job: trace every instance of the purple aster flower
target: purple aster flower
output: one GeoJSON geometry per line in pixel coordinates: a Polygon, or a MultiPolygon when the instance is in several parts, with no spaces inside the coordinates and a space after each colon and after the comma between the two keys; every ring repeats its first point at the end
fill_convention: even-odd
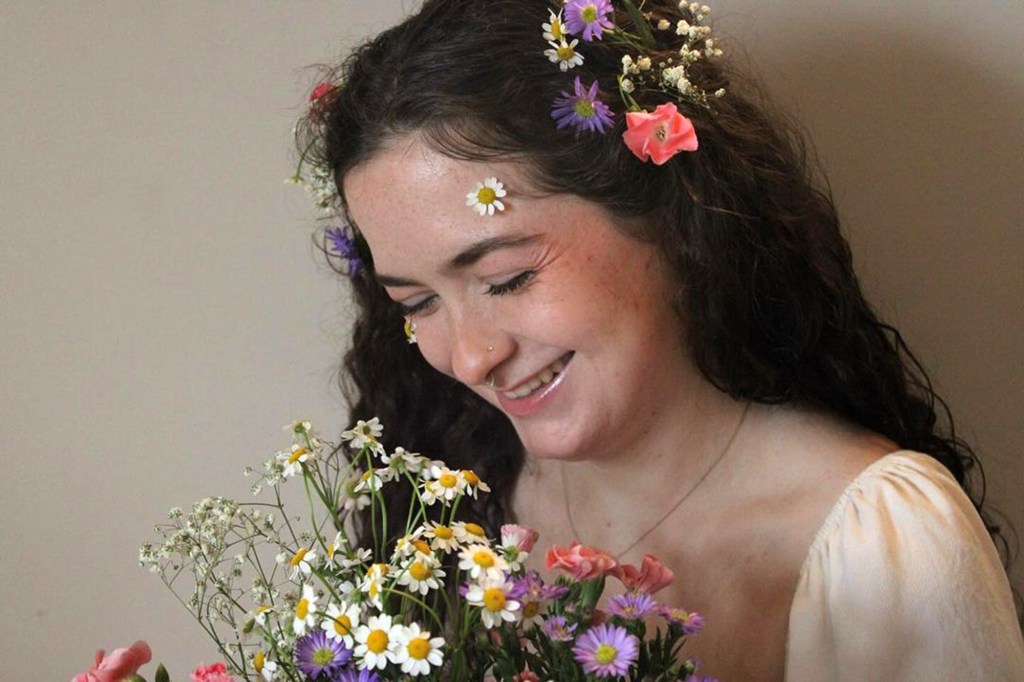
{"type": "Polygon", "coordinates": [[[687,636],[695,636],[703,629],[705,622],[703,617],[697,612],[689,612],[681,608],[664,606],[658,609],[659,614],[667,621],[671,624],[679,625],[687,636]]]}
{"type": "Polygon", "coordinates": [[[350,278],[354,278],[363,264],[357,249],[354,236],[350,234],[343,228],[329,228],[324,232],[330,243],[330,252],[340,256],[347,262],[347,273],[350,278]]]}
{"type": "Polygon", "coordinates": [[[546,635],[553,641],[567,641],[571,640],[577,627],[577,624],[568,624],[564,616],[551,616],[544,620],[543,628],[546,635]]]}
{"type": "Polygon", "coordinates": [[[334,678],[334,682],[379,682],[379,677],[377,673],[367,670],[354,670],[351,669],[342,671],[334,678]]]}
{"type": "Polygon", "coordinates": [[[614,125],[610,108],[596,97],[599,83],[595,80],[586,90],[577,75],[574,82],[574,94],[563,91],[553,104],[551,115],[556,121],[559,129],[571,124],[575,127],[577,135],[584,130],[591,131],[603,134],[606,130],[614,125]]]}
{"type": "Polygon", "coordinates": [[[622,595],[616,595],[609,599],[607,611],[623,618],[634,620],[643,618],[655,610],[656,604],[652,597],[648,594],[642,593],[630,593],[622,595]]]}
{"type": "Polygon", "coordinates": [[[341,641],[337,641],[328,637],[326,632],[321,629],[300,638],[296,643],[294,651],[295,662],[300,671],[310,679],[315,679],[322,675],[333,677],[352,657],[352,651],[346,648],[341,641]]]}
{"type": "Polygon", "coordinates": [[[579,35],[587,42],[601,38],[604,31],[615,28],[609,16],[614,11],[610,0],[572,0],[565,6],[565,24],[570,34],[579,35]]]}
{"type": "Polygon", "coordinates": [[[626,629],[617,625],[603,624],[592,628],[577,638],[573,651],[575,660],[583,666],[584,672],[602,677],[621,677],[626,675],[631,665],[636,662],[639,654],[639,641],[637,637],[628,633],[626,629]]]}

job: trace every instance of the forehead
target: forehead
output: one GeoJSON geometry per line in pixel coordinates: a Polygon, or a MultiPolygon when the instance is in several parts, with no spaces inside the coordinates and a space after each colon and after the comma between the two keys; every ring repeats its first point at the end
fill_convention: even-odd
{"type": "Polygon", "coordinates": [[[554,197],[541,195],[531,190],[526,178],[529,171],[521,164],[506,162],[478,162],[452,158],[434,150],[414,136],[400,139],[350,171],[343,180],[343,188],[350,216],[368,242],[378,269],[387,270],[392,263],[401,264],[412,258],[450,252],[481,240],[507,237],[543,228],[543,217],[554,197]],[[477,184],[491,177],[497,178],[509,193],[503,200],[506,209],[491,216],[481,216],[467,204],[467,194],[475,191],[477,184]]]}

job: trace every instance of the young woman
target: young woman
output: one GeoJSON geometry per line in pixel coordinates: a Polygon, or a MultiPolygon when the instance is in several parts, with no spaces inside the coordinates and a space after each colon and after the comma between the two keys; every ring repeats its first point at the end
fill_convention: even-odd
{"type": "Polygon", "coordinates": [[[860,292],[830,197],[814,183],[797,138],[747,93],[700,22],[706,8],[663,0],[633,4],[620,0],[428,0],[419,13],[360,47],[316,94],[303,147],[309,160],[332,174],[347,231],[331,233],[327,249],[346,254],[360,312],[346,364],[355,418],[381,417],[391,441],[475,470],[496,490],[471,511],[492,530],[512,519],[537,528],[548,542],[578,541],[602,547],[626,563],[654,553],[680,576],[664,600],[706,613],[709,625],[686,649],[704,659],[706,672],[726,680],[937,679],[1024,679],[1024,652],[1008,583],[989,533],[967,493],[973,453],[937,428],[936,397],[895,330],[880,322],[860,292]]]}

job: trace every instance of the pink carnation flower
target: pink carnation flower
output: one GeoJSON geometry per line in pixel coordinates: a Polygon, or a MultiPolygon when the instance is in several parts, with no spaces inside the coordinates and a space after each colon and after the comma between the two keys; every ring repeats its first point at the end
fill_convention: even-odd
{"type": "Polygon", "coordinates": [[[191,682],[234,682],[233,678],[228,674],[224,663],[219,662],[206,666],[200,666],[190,674],[190,678],[191,682]]]}
{"type": "Polygon", "coordinates": [[[695,151],[698,147],[697,135],[691,121],[677,111],[675,104],[667,103],[659,106],[652,112],[627,112],[626,117],[627,130],[623,134],[623,138],[628,148],[643,161],[650,159],[657,165],[662,165],[680,151],[695,151]]]}
{"type": "Polygon", "coordinates": [[[602,550],[581,545],[574,541],[569,548],[553,546],[547,551],[546,564],[548,569],[559,569],[567,573],[576,580],[580,581],[602,576],[612,572],[617,566],[615,559],[602,550]]]}
{"type": "Polygon", "coordinates": [[[632,565],[621,565],[612,573],[620,579],[628,591],[654,594],[673,582],[675,577],[672,571],[662,564],[657,558],[650,554],[644,554],[642,562],[639,569],[632,565]]]}
{"type": "Polygon", "coordinates": [[[137,673],[138,669],[150,661],[152,657],[151,649],[145,641],[139,640],[134,643],[128,648],[117,648],[105,657],[103,649],[96,652],[94,665],[88,670],[75,676],[71,682],[120,682],[137,673]]]}

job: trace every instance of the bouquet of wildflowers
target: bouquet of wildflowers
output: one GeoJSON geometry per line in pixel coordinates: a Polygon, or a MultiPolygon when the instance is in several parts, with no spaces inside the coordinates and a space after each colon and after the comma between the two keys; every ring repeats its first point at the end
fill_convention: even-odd
{"type": "Polygon", "coordinates": [[[682,642],[702,626],[700,615],[655,604],[652,594],[673,580],[671,572],[648,554],[640,567],[620,565],[605,552],[575,544],[548,550],[546,565],[560,573],[549,583],[523,565],[537,540],[537,532],[517,524],[503,526],[499,537],[491,539],[480,525],[460,520],[458,509],[464,497],[486,494],[490,488],[473,471],[449,469],[443,462],[398,448],[388,454],[380,442],[383,427],[374,418],[344,432],[338,448],[321,440],[307,421],[289,425],[295,442],[266,462],[252,492],[271,501],[241,503],[217,496],[195,503],[189,512],[172,508],[168,523],[156,526],[161,541],[140,547],[140,563],[159,575],[218,645],[231,672],[248,680],[366,682],[417,678],[461,682],[485,680],[695,680],[695,663],[679,658],[682,642]],[[380,490],[386,485],[409,485],[414,490],[402,537],[385,537],[388,510],[380,490]],[[281,486],[292,479],[302,480],[309,517],[304,521],[283,505],[281,486]],[[367,514],[372,546],[360,547],[354,540],[352,512],[367,514]],[[626,592],[601,601],[609,576],[623,583],[626,592]]]}

